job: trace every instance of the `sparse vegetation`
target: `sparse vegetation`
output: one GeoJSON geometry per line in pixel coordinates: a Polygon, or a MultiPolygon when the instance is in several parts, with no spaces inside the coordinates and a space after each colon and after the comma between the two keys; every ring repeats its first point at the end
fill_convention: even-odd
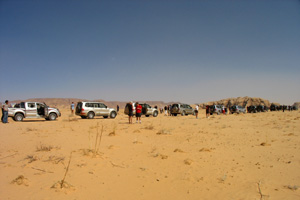
{"type": "Polygon", "coordinates": [[[30,155],[29,155],[23,160],[28,160],[28,163],[31,163],[38,160],[40,159],[36,156],[30,155]]]}
{"type": "Polygon", "coordinates": [[[37,149],[36,150],[37,152],[42,151],[47,151],[45,152],[50,151],[53,149],[60,149],[60,147],[56,147],[49,145],[48,146],[46,145],[41,144],[35,148],[37,149]]]}
{"type": "Polygon", "coordinates": [[[65,158],[65,157],[50,156],[49,156],[47,160],[44,160],[44,162],[50,162],[54,164],[63,163],[63,162],[65,158]]]}
{"type": "Polygon", "coordinates": [[[153,130],[154,128],[153,124],[152,123],[150,124],[145,126],[144,129],[149,130],[153,130]]]}
{"type": "Polygon", "coordinates": [[[65,181],[67,174],[69,170],[70,165],[72,157],[72,153],[71,151],[69,161],[65,171],[63,179],[60,181],[59,181],[52,186],[51,188],[55,188],[56,189],[60,188],[61,189],[65,188],[69,189],[74,187],[65,181]]]}
{"type": "MultiPolygon", "coordinates": [[[[93,145],[92,142],[93,142],[92,140],[91,131],[89,131],[89,141],[90,145],[89,149],[81,149],[83,155],[90,156],[95,156],[99,155],[99,151],[101,143],[102,137],[104,131],[104,127],[102,124],[101,128],[101,132],[99,134],[99,123],[97,123],[96,127],[95,125],[96,130],[96,134],[94,140],[95,140],[93,145]]],[[[90,127],[90,129],[94,129],[94,127],[90,127]]]]}
{"type": "Polygon", "coordinates": [[[28,179],[23,176],[24,175],[19,175],[18,177],[14,179],[11,183],[13,184],[22,185],[28,186],[29,184],[28,183],[28,179]]]}

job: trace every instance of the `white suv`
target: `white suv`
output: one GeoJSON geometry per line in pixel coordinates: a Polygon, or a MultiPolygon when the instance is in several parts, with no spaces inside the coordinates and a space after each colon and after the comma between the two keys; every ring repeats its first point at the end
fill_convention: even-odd
{"type": "Polygon", "coordinates": [[[98,102],[78,102],[76,108],[75,114],[81,116],[81,118],[86,119],[86,118],[91,119],[92,119],[96,116],[102,116],[105,118],[109,118],[107,117],[114,118],[117,116],[117,112],[116,110],[112,108],[108,108],[104,103],[98,102]]]}

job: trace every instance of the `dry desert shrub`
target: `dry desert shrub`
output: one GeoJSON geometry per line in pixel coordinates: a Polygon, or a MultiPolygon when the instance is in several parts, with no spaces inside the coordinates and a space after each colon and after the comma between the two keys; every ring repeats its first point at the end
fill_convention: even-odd
{"type": "Polygon", "coordinates": [[[50,156],[49,156],[47,160],[44,160],[44,162],[50,162],[54,164],[56,164],[63,163],[63,162],[65,158],[65,157],[50,156]]]}
{"type": "Polygon", "coordinates": [[[40,151],[44,152],[51,151],[53,149],[60,149],[60,147],[56,147],[49,145],[48,146],[46,145],[40,144],[40,145],[36,147],[36,151],[39,152],[40,151]]]}
{"type": "Polygon", "coordinates": [[[57,190],[62,189],[73,190],[75,189],[74,186],[73,186],[67,182],[66,181],[62,182],[63,181],[59,181],[57,182],[51,186],[52,189],[56,189],[57,190]]]}
{"type": "Polygon", "coordinates": [[[144,129],[149,130],[153,130],[154,128],[153,124],[151,123],[150,125],[146,125],[144,128],[144,129]]]}
{"type": "Polygon", "coordinates": [[[291,186],[293,185],[288,185],[284,186],[284,188],[289,189],[295,191],[299,189],[300,187],[295,185],[291,186]]]}
{"type": "MultiPolygon", "coordinates": [[[[95,125],[96,131],[95,137],[94,138],[91,134],[91,131],[89,131],[89,149],[83,149],[79,150],[84,154],[82,155],[89,156],[96,156],[100,155],[99,153],[100,143],[101,145],[102,136],[104,131],[104,127],[102,124],[101,128],[101,132],[99,132],[99,123],[97,123],[96,127],[95,125]]],[[[90,127],[90,129],[94,129],[94,127],[90,127]]]]}
{"type": "Polygon", "coordinates": [[[31,163],[40,159],[36,156],[32,155],[27,155],[27,157],[23,160],[28,160],[28,163],[31,163]]]}
{"type": "Polygon", "coordinates": [[[58,189],[73,189],[73,186],[65,181],[67,174],[69,170],[70,165],[72,157],[72,153],[74,152],[71,152],[70,155],[69,161],[67,167],[66,167],[63,179],[60,181],[59,181],[52,186],[51,188],[58,189]]]}
{"type": "Polygon", "coordinates": [[[160,135],[167,135],[172,133],[170,131],[163,128],[161,129],[155,134],[160,135]]]}
{"type": "Polygon", "coordinates": [[[20,175],[12,181],[11,184],[14,184],[28,186],[29,184],[27,183],[29,183],[28,179],[23,176],[24,175],[20,175]]]}

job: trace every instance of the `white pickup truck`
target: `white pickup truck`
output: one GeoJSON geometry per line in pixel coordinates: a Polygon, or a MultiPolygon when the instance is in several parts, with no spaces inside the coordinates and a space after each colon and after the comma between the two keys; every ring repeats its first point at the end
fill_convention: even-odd
{"type": "Polygon", "coordinates": [[[12,117],[15,121],[21,121],[25,118],[44,118],[47,120],[56,120],[57,117],[61,116],[61,115],[60,111],[56,108],[52,108],[48,107],[45,103],[33,102],[22,102],[18,104],[16,104],[13,108],[9,108],[8,111],[8,117],[12,117]]]}

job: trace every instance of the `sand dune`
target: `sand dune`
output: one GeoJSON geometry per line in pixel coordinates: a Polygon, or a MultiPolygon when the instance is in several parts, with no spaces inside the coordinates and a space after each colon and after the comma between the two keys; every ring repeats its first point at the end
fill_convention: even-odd
{"type": "Polygon", "coordinates": [[[121,112],[116,119],[109,119],[97,118],[90,120],[84,120],[78,117],[69,116],[69,110],[62,110],[62,117],[55,122],[40,120],[27,120],[18,123],[9,119],[10,124],[0,124],[0,193],[1,199],[98,199],[179,199],[300,199],[300,193],[300,122],[300,112],[274,112],[250,114],[212,116],[207,120],[203,110],[200,111],[200,120],[192,116],[182,116],[172,117],[160,115],[156,118],[142,118],[142,124],[127,124],[127,117],[121,112]],[[60,184],[69,165],[63,186],[60,184]]]}

